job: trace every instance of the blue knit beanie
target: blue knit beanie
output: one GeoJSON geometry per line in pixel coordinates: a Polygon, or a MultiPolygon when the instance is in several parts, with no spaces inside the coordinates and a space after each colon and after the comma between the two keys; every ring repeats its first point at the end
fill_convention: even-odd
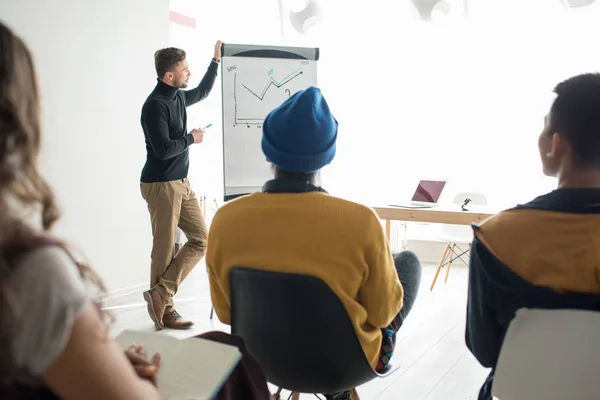
{"type": "Polygon", "coordinates": [[[293,95],[266,117],[263,124],[262,149],[268,161],[284,171],[300,173],[313,173],[330,164],[335,155],[338,124],[329,109],[328,105],[319,88],[310,87],[293,95]]]}

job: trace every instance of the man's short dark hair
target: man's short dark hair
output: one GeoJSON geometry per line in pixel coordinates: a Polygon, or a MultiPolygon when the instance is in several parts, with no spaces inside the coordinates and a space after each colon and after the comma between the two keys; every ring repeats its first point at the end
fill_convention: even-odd
{"type": "Polygon", "coordinates": [[[163,78],[167,72],[172,71],[178,62],[184,61],[186,57],[185,51],[178,48],[170,47],[161,49],[155,52],[155,66],[158,78],[163,78]]]}
{"type": "Polygon", "coordinates": [[[589,73],[572,77],[558,84],[554,90],[557,96],[550,110],[550,133],[560,133],[565,135],[573,150],[574,161],[577,165],[600,168],[600,73],[589,73]]]}

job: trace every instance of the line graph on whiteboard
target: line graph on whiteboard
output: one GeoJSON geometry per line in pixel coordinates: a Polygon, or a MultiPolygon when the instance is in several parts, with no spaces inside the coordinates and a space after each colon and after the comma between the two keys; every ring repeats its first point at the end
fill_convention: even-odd
{"type": "Polygon", "coordinates": [[[259,68],[239,68],[235,65],[228,66],[226,70],[233,75],[232,86],[233,118],[229,121],[232,127],[261,128],[265,118],[270,112],[298,91],[313,84],[313,73],[309,67],[309,61],[302,60],[279,60],[278,65],[265,69],[264,64],[259,68]]]}
{"type": "MultiPolygon", "coordinates": [[[[278,82],[271,76],[261,92],[260,95],[256,93],[244,84],[241,85],[261,101],[263,101],[264,97],[271,86],[274,85],[277,89],[283,86],[287,83],[291,81],[303,73],[300,68],[287,76],[282,80],[278,82]]],[[[286,89],[286,94],[290,95],[289,89],[286,89]]],[[[273,70],[269,70],[269,74],[273,74],[273,70]]]]}

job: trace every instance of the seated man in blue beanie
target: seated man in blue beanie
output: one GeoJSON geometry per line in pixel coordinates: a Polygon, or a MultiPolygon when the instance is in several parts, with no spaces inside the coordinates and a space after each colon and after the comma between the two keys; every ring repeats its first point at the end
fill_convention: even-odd
{"type": "MultiPolygon", "coordinates": [[[[267,159],[274,167],[274,179],[265,183],[262,192],[238,198],[222,206],[213,219],[210,230],[206,257],[213,305],[220,321],[230,325],[230,299],[228,273],[233,266],[241,266],[270,271],[310,275],[320,278],[337,294],[347,310],[363,348],[373,368],[384,371],[393,353],[396,334],[413,305],[417,295],[421,277],[421,264],[412,252],[403,252],[393,257],[378,217],[369,207],[329,195],[319,184],[319,171],[331,162],[335,156],[338,125],[319,89],[312,87],[297,93],[268,115],[263,124],[262,149],[267,159]],[[252,234],[239,234],[245,231],[252,234]]],[[[349,392],[327,395],[328,399],[351,399],[349,392]]]]}

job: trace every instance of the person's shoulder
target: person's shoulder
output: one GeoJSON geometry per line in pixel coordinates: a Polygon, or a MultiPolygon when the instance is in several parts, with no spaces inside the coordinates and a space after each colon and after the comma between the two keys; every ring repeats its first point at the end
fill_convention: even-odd
{"type": "Polygon", "coordinates": [[[36,265],[41,268],[48,269],[52,269],[56,268],[61,269],[67,268],[66,266],[72,263],[71,259],[63,248],[57,245],[48,244],[33,249],[19,259],[18,265],[25,266],[36,265]]]}
{"type": "Polygon", "coordinates": [[[486,234],[502,236],[518,232],[529,231],[547,223],[548,217],[552,215],[554,210],[552,206],[553,198],[553,193],[539,196],[526,203],[518,205],[512,208],[506,209],[490,217],[481,223],[473,227],[478,234],[486,234]]]}
{"type": "Polygon", "coordinates": [[[504,210],[486,219],[480,223],[474,225],[475,232],[483,233],[500,231],[504,232],[519,228],[523,224],[524,218],[519,209],[514,208],[510,209],[504,210]]]}
{"type": "Polygon", "coordinates": [[[15,302],[23,312],[19,317],[18,333],[13,339],[11,345],[12,355],[17,366],[32,377],[40,376],[63,351],[70,334],[73,323],[84,307],[92,301],[75,261],[61,247],[54,245],[46,245],[32,250],[17,260],[8,282],[13,293],[15,302]]]}
{"type": "Polygon", "coordinates": [[[373,208],[364,204],[360,203],[350,200],[334,196],[329,196],[332,202],[337,205],[342,209],[344,209],[351,213],[356,215],[357,217],[361,217],[370,219],[374,219],[378,220],[377,214],[373,208]]]}
{"type": "Polygon", "coordinates": [[[257,198],[257,193],[244,195],[228,201],[221,205],[216,212],[214,216],[212,221],[211,226],[216,226],[224,220],[230,217],[235,218],[240,212],[244,213],[248,208],[252,204],[256,202],[257,198]]]}
{"type": "Polygon", "coordinates": [[[379,217],[375,210],[370,206],[350,200],[334,196],[327,196],[328,198],[330,208],[327,212],[331,214],[335,211],[335,215],[340,217],[349,225],[357,225],[368,232],[372,232],[372,229],[381,229],[381,225],[379,217]]]}
{"type": "Polygon", "coordinates": [[[162,111],[167,109],[167,105],[164,100],[157,96],[151,93],[145,101],[142,107],[142,111],[143,113],[147,112],[151,112],[162,111]]]}
{"type": "MultiPolygon", "coordinates": [[[[315,193],[309,197],[297,196],[293,200],[300,202],[305,206],[313,207],[315,209],[320,209],[321,213],[332,214],[338,215],[347,220],[353,220],[362,222],[367,221],[377,222],[378,218],[376,213],[372,208],[360,203],[323,193],[315,193]]],[[[220,207],[215,215],[215,219],[236,215],[240,213],[245,213],[250,209],[262,206],[270,199],[272,195],[259,192],[239,197],[229,201],[220,207]]]]}
{"type": "Polygon", "coordinates": [[[490,217],[479,224],[473,225],[474,235],[475,239],[489,250],[493,252],[499,259],[505,259],[504,254],[530,245],[535,242],[539,242],[541,237],[540,232],[544,231],[549,227],[548,212],[540,212],[534,209],[514,207],[500,212],[490,217]]]}
{"type": "Polygon", "coordinates": [[[145,101],[143,106],[144,108],[151,107],[162,107],[166,106],[164,99],[161,98],[152,94],[148,96],[148,97],[145,101]]]}
{"type": "Polygon", "coordinates": [[[261,193],[254,193],[252,194],[247,194],[237,197],[233,199],[229,200],[219,207],[218,213],[230,212],[244,207],[255,202],[261,193]]]}
{"type": "Polygon", "coordinates": [[[512,268],[516,268],[517,264],[521,264],[521,260],[531,260],[535,253],[548,248],[551,242],[549,232],[556,232],[556,212],[547,207],[548,199],[543,195],[529,202],[507,209],[487,219],[478,225],[474,225],[474,234],[477,245],[484,247],[499,260],[512,268]]]}
{"type": "Polygon", "coordinates": [[[76,287],[83,290],[84,288],[83,280],[74,261],[64,249],[56,245],[48,245],[37,248],[20,258],[13,273],[13,279],[20,282],[37,282],[41,285],[50,284],[60,284],[60,286],[68,286],[72,288],[76,287]]]}

